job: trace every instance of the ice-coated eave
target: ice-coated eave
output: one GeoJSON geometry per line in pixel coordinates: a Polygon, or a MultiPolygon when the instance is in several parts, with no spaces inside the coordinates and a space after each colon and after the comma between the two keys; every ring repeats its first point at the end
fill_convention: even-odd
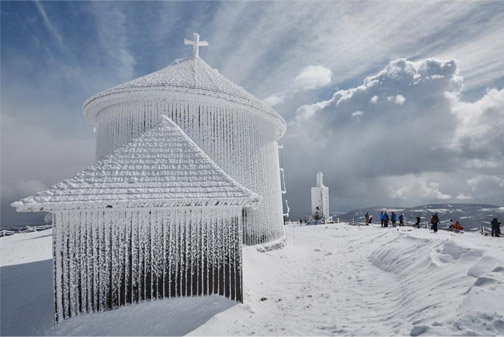
{"type": "Polygon", "coordinates": [[[144,98],[150,98],[156,94],[190,94],[194,97],[198,97],[200,101],[205,102],[210,98],[234,103],[242,106],[273,120],[280,130],[281,136],[285,132],[286,122],[277,112],[261,100],[248,93],[245,89],[231,81],[210,66],[197,55],[183,60],[177,60],[170,65],[162,69],[106,90],[93,96],[86,101],[83,106],[84,115],[89,123],[94,126],[96,125],[96,117],[102,109],[110,104],[115,104],[119,99],[134,100],[144,98]]]}
{"type": "Polygon", "coordinates": [[[19,211],[49,211],[59,209],[79,209],[169,207],[241,206],[254,208],[263,199],[259,195],[243,186],[227,174],[200,149],[169,117],[162,115],[160,123],[117,150],[109,156],[74,176],[43,191],[12,204],[19,211]]]}
{"type": "Polygon", "coordinates": [[[94,201],[62,202],[36,202],[34,199],[33,202],[27,202],[26,199],[12,203],[12,207],[16,208],[17,212],[49,212],[63,210],[115,210],[138,209],[146,209],[157,208],[162,209],[184,207],[190,207],[194,208],[203,207],[249,207],[256,209],[262,198],[257,195],[248,199],[238,198],[217,198],[213,201],[212,198],[202,199],[175,199],[171,200],[151,199],[140,200],[136,199],[118,201],[120,200],[105,201],[98,202],[94,201]]]}

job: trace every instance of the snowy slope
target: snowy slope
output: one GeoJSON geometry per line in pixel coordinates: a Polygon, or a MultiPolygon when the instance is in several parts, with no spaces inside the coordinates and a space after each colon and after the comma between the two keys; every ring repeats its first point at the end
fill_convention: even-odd
{"type": "Polygon", "coordinates": [[[52,289],[50,274],[50,239],[48,231],[38,233],[18,235],[1,239],[1,310],[2,334],[69,334],[88,335],[101,334],[161,335],[174,334],[211,335],[332,335],[336,334],[381,335],[393,334],[408,335],[437,335],[504,334],[504,238],[484,237],[473,233],[455,234],[447,232],[429,233],[426,229],[361,227],[334,225],[286,227],[287,245],[283,250],[260,252],[254,247],[244,248],[244,304],[236,304],[219,297],[170,299],[131,306],[104,313],[85,315],[68,320],[55,327],[51,327],[52,289]]]}

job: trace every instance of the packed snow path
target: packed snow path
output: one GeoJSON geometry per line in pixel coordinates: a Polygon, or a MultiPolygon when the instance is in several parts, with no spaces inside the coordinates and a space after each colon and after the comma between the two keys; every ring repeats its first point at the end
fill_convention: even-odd
{"type": "Polygon", "coordinates": [[[360,227],[341,225],[322,225],[287,228],[288,244],[283,250],[257,254],[251,246],[245,254],[245,305],[228,310],[197,330],[192,334],[299,335],[382,335],[386,334],[415,335],[426,334],[433,335],[504,334],[504,239],[486,238],[473,234],[457,234],[445,232],[431,233],[424,229],[360,227]]]}
{"type": "MultiPolygon", "coordinates": [[[[445,232],[431,233],[425,229],[361,227],[332,225],[286,227],[287,246],[280,250],[259,252],[256,247],[246,247],[244,254],[244,304],[234,304],[220,297],[170,299],[145,303],[103,313],[84,315],[66,321],[53,328],[46,322],[36,330],[41,334],[78,334],[82,335],[105,334],[137,334],[160,335],[189,333],[195,335],[382,335],[463,335],[480,334],[487,335],[504,334],[504,238],[483,237],[473,233],[459,234],[445,232]]],[[[18,249],[26,249],[25,243],[14,237],[2,239],[2,265],[35,261],[27,255],[40,254],[50,257],[50,252],[36,252],[36,246],[21,255],[18,249]]],[[[16,333],[12,320],[19,316],[11,310],[22,310],[22,303],[9,308],[2,295],[2,335],[16,333]]],[[[2,266],[2,294],[14,290],[16,285],[5,273],[2,266]]],[[[43,243],[48,237],[35,240],[39,250],[46,250],[51,247],[43,243]]],[[[20,327],[30,320],[25,311],[20,327]]],[[[38,271],[25,270],[24,277],[38,271]]],[[[47,293],[51,293],[51,284],[47,284],[47,293]]],[[[48,311],[53,310],[49,301],[48,311]]],[[[25,309],[30,305],[28,297],[25,309]]]]}

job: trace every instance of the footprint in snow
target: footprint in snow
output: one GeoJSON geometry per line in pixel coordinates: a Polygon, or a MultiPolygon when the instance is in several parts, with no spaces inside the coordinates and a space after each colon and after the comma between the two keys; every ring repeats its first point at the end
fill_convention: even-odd
{"type": "Polygon", "coordinates": [[[427,326],[414,326],[410,333],[410,336],[418,336],[423,334],[428,331],[429,327],[427,326]]]}

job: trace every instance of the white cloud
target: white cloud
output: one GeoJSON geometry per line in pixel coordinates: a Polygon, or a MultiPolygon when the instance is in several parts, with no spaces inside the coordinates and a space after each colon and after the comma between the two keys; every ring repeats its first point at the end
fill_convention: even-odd
{"type": "Polygon", "coordinates": [[[332,80],[332,70],[320,65],[318,66],[309,66],[302,70],[300,74],[295,78],[294,83],[296,89],[301,91],[306,90],[318,89],[330,84],[332,80]]]}
{"type": "Polygon", "coordinates": [[[451,195],[444,193],[439,190],[439,183],[435,182],[432,182],[427,184],[423,183],[422,185],[423,193],[424,197],[431,198],[435,198],[439,200],[444,200],[452,198],[451,195]]]}
{"type": "Polygon", "coordinates": [[[264,102],[272,107],[274,107],[278,105],[283,104],[285,101],[286,96],[284,95],[272,95],[270,96],[269,96],[263,100],[264,102]]]}
{"type": "Polygon", "coordinates": [[[397,95],[395,98],[395,104],[400,105],[404,104],[405,100],[405,97],[402,95],[397,95]]]}
{"type": "Polygon", "coordinates": [[[364,114],[364,112],[362,111],[356,111],[352,113],[352,117],[362,117],[364,114]]]}
{"type": "Polygon", "coordinates": [[[388,188],[389,194],[392,199],[400,199],[402,202],[421,197],[425,200],[446,200],[452,197],[450,194],[441,192],[440,183],[436,181],[437,177],[430,174],[424,174],[418,175],[408,174],[406,175],[382,178],[383,182],[388,188]]]}
{"type": "Polygon", "coordinates": [[[457,200],[468,200],[472,199],[472,197],[468,195],[462,194],[458,194],[456,197],[457,200]]]}
{"type": "Polygon", "coordinates": [[[504,161],[504,88],[500,90],[494,88],[488,91],[484,97],[474,103],[458,102],[454,106],[454,113],[457,119],[457,128],[451,146],[465,155],[473,157],[472,166],[495,167],[496,163],[504,161]]]}
{"type": "MultiPolygon", "coordinates": [[[[286,101],[291,100],[297,95],[303,92],[322,88],[331,83],[332,75],[332,71],[329,69],[322,66],[308,66],[299,73],[294,80],[293,84],[288,89],[278,93],[272,94],[263,100],[267,104],[273,107],[284,104],[286,101]]],[[[305,110],[302,114],[306,114],[305,110]]]]}

